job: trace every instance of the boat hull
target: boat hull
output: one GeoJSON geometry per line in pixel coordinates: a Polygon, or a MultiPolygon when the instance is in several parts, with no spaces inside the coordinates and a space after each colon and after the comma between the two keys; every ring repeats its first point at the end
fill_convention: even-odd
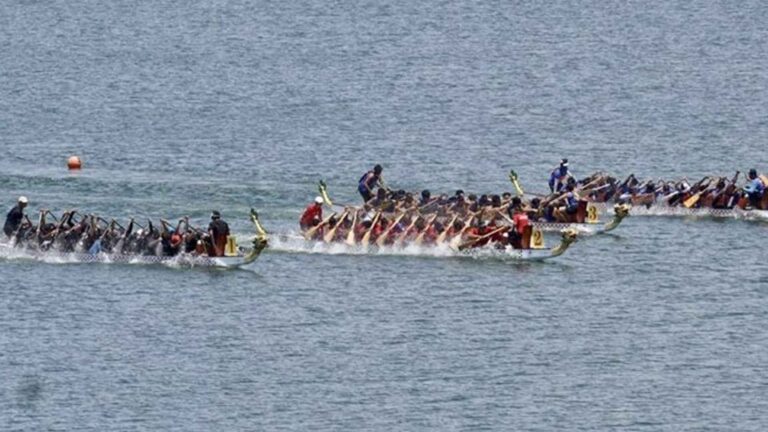
{"type": "MultiPolygon", "coordinates": [[[[649,206],[634,206],[631,213],[636,216],[671,216],[721,218],[726,218],[744,220],[757,220],[768,221],[768,210],[743,210],[739,208],[729,209],[699,208],[689,208],[674,206],[653,205],[649,206]]],[[[613,214],[613,205],[608,203],[593,203],[602,214],[613,214]]]]}
{"type": "Polygon", "coordinates": [[[308,240],[301,236],[284,234],[277,237],[271,248],[276,251],[360,255],[389,255],[449,257],[484,257],[518,261],[541,261],[553,258],[562,254],[573,240],[569,239],[567,245],[561,244],[553,248],[531,249],[514,249],[510,247],[498,248],[490,246],[460,250],[451,247],[446,243],[439,246],[426,244],[425,245],[405,244],[398,246],[386,245],[380,247],[374,244],[366,246],[358,245],[348,245],[342,242],[328,242],[313,240],[308,240]]]}

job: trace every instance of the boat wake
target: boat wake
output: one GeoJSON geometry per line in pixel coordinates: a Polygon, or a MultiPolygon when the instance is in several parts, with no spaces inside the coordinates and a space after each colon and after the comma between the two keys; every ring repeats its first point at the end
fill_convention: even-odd
{"type": "Polygon", "coordinates": [[[217,263],[212,263],[207,259],[182,255],[171,257],[163,257],[127,255],[113,255],[101,253],[95,255],[84,253],[64,253],[56,251],[40,251],[23,248],[15,248],[3,242],[0,246],[0,260],[29,260],[51,264],[87,264],[91,263],[133,265],[145,265],[150,264],[163,266],[176,269],[199,267],[215,267],[217,263]]]}
{"type": "Polygon", "coordinates": [[[518,250],[489,247],[484,247],[463,251],[458,251],[445,244],[434,246],[407,245],[402,247],[373,245],[366,247],[358,245],[351,246],[341,243],[327,243],[316,241],[309,241],[295,233],[286,233],[271,236],[269,250],[273,252],[290,253],[340,255],[404,256],[411,256],[437,258],[487,259],[508,260],[532,259],[531,255],[518,250]]]}

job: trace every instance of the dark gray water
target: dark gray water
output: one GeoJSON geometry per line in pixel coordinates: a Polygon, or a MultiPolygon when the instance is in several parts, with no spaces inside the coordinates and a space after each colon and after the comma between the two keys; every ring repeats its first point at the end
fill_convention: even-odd
{"type": "MultiPolygon", "coordinates": [[[[337,201],[356,203],[355,180],[374,163],[383,163],[389,184],[408,189],[498,191],[511,189],[504,173],[514,167],[528,190],[544,190],[548,170],[562,157],[569,157],[577,174],[600,170],[646,177],[727,174],[754,166],[765,172],[768,134],[768,8],[762,2],[560,2],[545,6],[535,2],[166,2],[8,1],[0,3],[0,198],[8,209],[20,193],[30,197],[32,210],[77,208],[111,216],[190,217],[201,224],[216,207],[242,236],[248,235],[247,208],[257,206],[273,234],[292,231],[301,208],[313,198],[316,180],[326,178],[337,201]],[[85,171],[70,175],[63,166],[70,153],[84,157],[85,171]]],[[[581,241],[557,261],[526,266],[491,257],[461,258],[428,253],[366,256],[309,251],[281,242],[246,271],[213,271],[134,266],[42,263],[16,259],[0,261],[0,430],[670,430],[765,430],[768,425],[768,275],[763,252],[768,224],[650,217],[629,219],[614,234],[581,241]]]]}

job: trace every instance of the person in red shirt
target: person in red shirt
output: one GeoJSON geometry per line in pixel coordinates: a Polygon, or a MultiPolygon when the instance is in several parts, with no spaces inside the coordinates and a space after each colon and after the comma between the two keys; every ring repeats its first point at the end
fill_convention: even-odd
{"type": "Polygon", "coordinates": [[[315,198],[314,202],[308,205],[301,217],[299,222],[301,230],[305,231],[314,226],[318,224],[322,219],[322,207],[323,201],[322,197],[319,196],[315,198]]]}
{"type": "Polygon", "coordinates": [[[468,240],[471,242],[471,247],[480,247],[484,246],[489,243],[491,237],[481,238],[492,231],[492,227],[489,225],[488,221],[483,220],[479,220],[476,225],[475,225],[466,232],[468,240]]]}
{"type": "Polygon", "coordinates": [[[528,215],[523,209],[521,199],[515,196],[512,201],[509,212],[515,226],[509,231],[509,242],[513,248],[520,249],[522,248],[522,238],[527,227],[530,224],[528,215]]]}
{"type": "Polygon", "coordinates": [[[374,225],[372,233],[371,240],[375,242],[384,232],[390,222],[385,218],[381,217],[378,222],[374,225]]]}

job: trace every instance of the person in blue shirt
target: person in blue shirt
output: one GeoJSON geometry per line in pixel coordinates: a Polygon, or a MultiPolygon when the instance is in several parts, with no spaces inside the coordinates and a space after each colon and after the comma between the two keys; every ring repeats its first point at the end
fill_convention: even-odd
{"type": "Polygon", "coordinates": [[[763,197],[765,186],[757,174],[756,169],[750,169],[748,177],[748,181],[745,187],[744,186],[744,191],[748,197],[751,208],[759,209],[761,201],[763,197]]]}
{"type": "Polygon", "coordinates": [[[569,173],[568,168],[568,159],[562,159],[559,166],[552,171],[550,175],[549,182],[550,191],[553,193],[562,191],[566,185],[569,178],[573,178],[573,176],[569,173]]]}
{"type": "Polygon", "coordinates": [[[579,198],[574,189],[574,185],[567,185],[564,194],[556,201],[563,201],[564,205],[562,206],[555,207],[553,213],[555,220],[562,222],[568,222],[575,217],[578,210],[579,198]]]}
{"type": "Polygon", "coordinates": [[[358,190],[366,203],[374,197],[373,190],[377,186],[381,187],[381,176],[384,168],[380,165],[376,165],[373,170],[366,172],[360,179],[358,185],[358,190]]]}

